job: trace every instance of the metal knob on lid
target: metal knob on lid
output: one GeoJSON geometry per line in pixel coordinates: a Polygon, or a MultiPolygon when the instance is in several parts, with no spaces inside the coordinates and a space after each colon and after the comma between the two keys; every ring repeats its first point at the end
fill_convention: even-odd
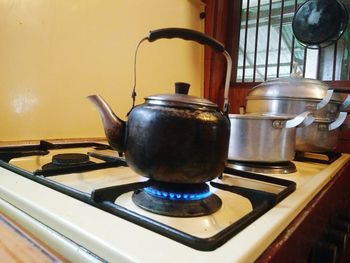
{"type": "Polygon", "coordinates": [[[176,82],[175,85],[175,93],[178,94],[183,94],[187,95],[190,87],[190,84],[189,83],[181,82],[176,82]]]}

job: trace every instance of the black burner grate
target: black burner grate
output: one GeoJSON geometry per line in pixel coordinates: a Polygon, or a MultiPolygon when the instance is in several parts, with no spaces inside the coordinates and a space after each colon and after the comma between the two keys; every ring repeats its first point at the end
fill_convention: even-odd
{"type": "Polygon", "coordinates": [[[97,189],[93,191],[91,197],[94,205],[108,212],[119,216],[146,228],[170,238],[195,249],[205,251],[209,251],[214,250],[238,233],[251,223],[273,207],[296,189],[296,185],[294,182],[287,180],[258,174],[235,170],[231,168],[227,167],[224,172],[232,175],[267,183],[274,184],[285,188],[276,194],[254,189],[233,185],[228,185],[223,183],[213,182],[209,182],[212,187],[231,192],[242,196],[248,199],[252,203],[253,210],[249,213],[212,237],[208,238],[199,238],[183,232],[164,224],[139,214],[114,203],[117,198],[123,194],[132,191],[138,191],[158,183],[151,180],[142,182],[97,189]]]}
{"type": "MultiPolygon", "coordinates": [[[[32,172],[35,175],[39,175],[47,177],[57,175],[101,169],[120,166],[126,166],[125,162],[121,159],[117,158],[106,158],[95,153],[81,154],[73,153],[75,154],[66,154],[53,156],[53,162],[43,166],[42,168],[32,172]],[[105,161],[100,163],[96,163],[88,160],[88,155],[105,161]],[[72,165],[66,165],[70,160],[76,163],[72,165]],[[56,164],[61,163],[61,166],[56,164]]],[[[41,156],[49,154],[50,150],[81,148],[93,148],[96,150],[106,150],[112,148],[108,145],[93,142],[73,143],[59,143],[61,144],[47,142],[42,140],[38,145],[27,145],[4,147],[0,147],[0,160],[7,163],[12,159],[29,156],[41,156]]]]}
{"type": "Polygon", "coordinates": [[[320,153],[315,153],[301,152],[297,151],[294,160],[297,161],[304,162],[308,162],[324,164],[330,164],[337,160],[337,159],[341,157],[341,153],[332,151],[328,152],[320,153]]]}
{"type": "Polygon", "coordinates": [[[239,161],[229,160],[227,165],[233,169],[243,171],[255,173],[274,174],[286,174],[293,173],[297,171],[297,169],[294,163],[286,161],[286,162],[269,163],[257,162],[243,162],[239,161]]]}
{"type": "MultiPolygon", "coordinates": [[[[262,215],[295,190],[296,184],[291,181],[243,171],[238,171],[228,167],[224,171],[227,176],[231,175],[253,180],[257,182],[272,184],[278,186],[282,186],[278,193],[272,193],[250,188],[246,188],[238,185],[229,185],[224,183],[220,178],[214,182],[210,182],[211,187],[219,189],[243,196],[251,202],[253,210],[216,234],[208,238],[200,238],[181,231],[155,220],[139,214],[115,203],[115,200],[121,195],[128,192],[140,191],[147,187],[154,186],[155,182],[151,180],[140,182],[108,187],[94,190],[91,194],[85,193],[49,179],[39,173],[27,171],[19,168],[8,162],[12,159],[20,156],[39,155],[43,154],[51,149],[61,149],[79,147],[105,147],[104,145],[98,144],[74,144],[68,145],[40,143],[40,145],[20,148],[9,147],[0,149],[0,166],[5,168],[36,182],[46,186],[98,208],[134,223],[138,225],[193,248],[198,250],[207,251],[214,250],[223,244],[251,223],[262,215]]],[[[106,164],[115,166],[126,165],[125,161],[118,158],[106,158],[106,164]]],[[[96,167],[90,169],[99,169],[100,167],[96,167]]],[[[53,172],[58,174],[58,170],[53,172]]]]}

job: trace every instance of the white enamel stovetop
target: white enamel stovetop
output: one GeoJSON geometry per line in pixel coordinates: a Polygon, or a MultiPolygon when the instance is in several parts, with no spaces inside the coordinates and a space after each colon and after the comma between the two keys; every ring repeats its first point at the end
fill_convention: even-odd
{"type": "Polygon", "coordinates": [[[0,211],[7,215],[64,256],[75,262],[105,261],[112,262],[233,262],[253,262],[289,224],[293,219],[318,192],[341,168],[350,159],[350,155],[344,154],[331,165],[295,162],[298,171],[292,174],[276,175],[278,177],[297,182],[297,188],[294,192],[223,245],[213,251],[205,252],[193,249],[163,236],[86,204],[4,169],[0,167],[0,211]]]}

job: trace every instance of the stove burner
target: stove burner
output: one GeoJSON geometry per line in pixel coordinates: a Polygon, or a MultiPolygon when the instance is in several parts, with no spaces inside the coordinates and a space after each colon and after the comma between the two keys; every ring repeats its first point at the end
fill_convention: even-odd
{"type": "Polygon", "coordinates": [[[249,162],[242,162],[230,160],[228,160],[228,162],[227,166],[230,168],[241,171],[257,173],[274,174],[286,174],[293,173],[297,171],[295,164],[292,162],[288,162],[271,163],[249,162]]]}
{"type": "Polygon", "coordinates": [[[87,154],[75,153],[66,153],[62,154],[58,154],[53,156],[52,159],[52,163],[55,165],[75,165],[87,163],[89,161],[89,157],[87,154]]]}
{"type": "Polygon", "coordinates": [[[132,197],[134,203],[140,207],[148,211],[159,214],[176,217],[193,217],[211,214],[215,212],[220,208],[222,203],[219,197],[210,192],[209,186],[205,183],[201,184],[180,184],[158,183],[157,184],[143,189],[135,191],[132,197]]]}
{"type": "Polygon", "coordinates": [[[211,194],[209,187],[205,184],[197,186],[194,192],[193,189],[187,189],[187,191],[186,192],[187,185],[184,186],[184,188],[176,190],[172,186],[170,190],[166,187],[152,186],[145,188],[144,191],[152,196],[161,198],[165,199],[176,200],[200,200],[210,196],[211,194]]]}
{"type": "Polygon", "coordinates": [[[73,167],[87,164],[92,163],[89,159],[89,157],[87,154],[75,153],[65,153],[63,154],[58,154],[53,156],[52,158],[52,162],[44,165],[42,167],[43,170],[60,168],[61,167],[73,167]]]}

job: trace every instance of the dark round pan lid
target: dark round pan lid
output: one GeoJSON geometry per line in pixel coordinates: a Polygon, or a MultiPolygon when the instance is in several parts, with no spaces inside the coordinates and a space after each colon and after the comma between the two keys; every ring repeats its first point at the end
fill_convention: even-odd
{"type": "Polygon", "coordinates": [[[314,49],[327,47],[339,39],[344,32],[348,23],[348,13],[344,5],[340,2],[336,0],[309,0],[302,4],[298,9],[293,17],[292,26],[294,36],[303,46],[314,49]]]}

